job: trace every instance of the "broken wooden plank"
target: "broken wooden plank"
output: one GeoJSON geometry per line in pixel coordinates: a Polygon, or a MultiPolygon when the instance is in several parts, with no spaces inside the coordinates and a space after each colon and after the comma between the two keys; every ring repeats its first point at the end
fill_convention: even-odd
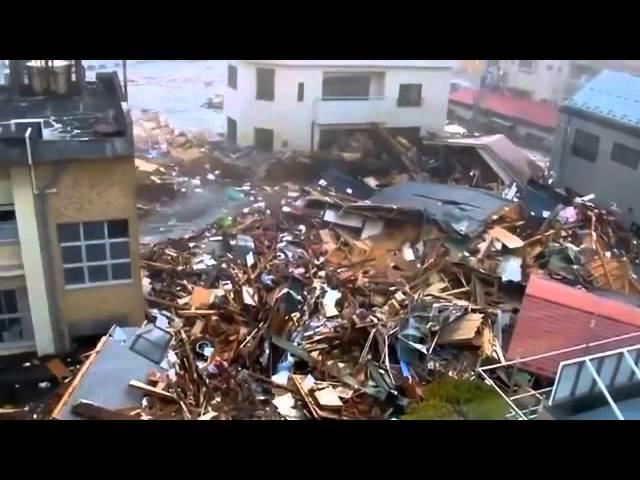
{"type": "Polygon", "coordinates": [[[68,378],[72,376],[71,371],[57,358],[55,358],[50,360],[45,364],[48,370],[61,382],[68,378]]]}
{"type": "Polygon", "coordinates": [[[136,380],[131,380],[128,385],[139,390],[140,390],[149,395],[158,397],[169,401],[178,402],[178,399],[173,395],[167,392],[140,382],[136,380]]]}
{"type": "Polygon", "coordinates": [[[505,229],[500,227],[494,227],[488,232],[491,237],[500,241],[506,246],[511,249],[515,249],[523,247],[526,243],[518,237],[513,234],[505,229]]]}
{"type": "Polygon", "coordinates": [[[138,418],[106,408],[86,400],[81,400],[70,409],[73,414],[83,418],[94,420],[136,420],[138,418]]]}

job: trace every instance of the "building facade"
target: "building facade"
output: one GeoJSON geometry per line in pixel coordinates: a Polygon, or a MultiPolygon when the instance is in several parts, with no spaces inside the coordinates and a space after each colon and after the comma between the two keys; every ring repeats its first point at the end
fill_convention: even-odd
{"type": "Polygon", "coordinates": [[[144,302],[141,288],[135,191],[136,187],[131,119],[124,107],[122,89],[116,72],[98,73],[95,82],[84,82],[84,71],[81,61],[10,61],[10,77],[7,85],[0,87],[0,354],[36,351],[39,355],[66,352],[75,336],[104,334],[113,323],[124,325],[140,325],[144,319],[144,302]]]}
{"type": "Polygon", "coordinates": [[[521,93],[535,100],[560,104],[566,99],[572,96],[598,74],[606,69],[640,74],[640,61],[634,60],[500,60],[499,62],[502,72],[501,86],[505,89],[521,93]]]}
{"type": "Polygon", "coordinates": [[[259,150],[269,151],[283,149],[309,150],[325,147],[337,132],[367,129],[371,123],[379,123],[389,128],[405,129],[409,133],[418,135],[430,132],[442,133],[446,120],[449,88],[455,61],[399,60],[235,60],[228,63],[227,86],[224,99],[224,108],[227,119],[227,137],[230,142],[245,146],[254,145],[259,150]]]}
{"type": "Polygon", "coordinates": [[[613,202],[621,214],[626,225],[640,234],[640,197],[638,190],[640,179],[640,78],[626,73],[604,71],[590,82],[562,107],[554,141],[551,164],[558,186],[569,187],[580,194],[595,194],[598,202],[606,204],[613,202]]]}

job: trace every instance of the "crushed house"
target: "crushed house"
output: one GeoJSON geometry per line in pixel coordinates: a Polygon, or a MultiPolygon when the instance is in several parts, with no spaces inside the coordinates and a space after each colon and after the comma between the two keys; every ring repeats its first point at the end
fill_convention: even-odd
{"type": "Polygon", "coordinates": [[[569,187],[578,193],[595,194],[596,200],[607,206],[609,201],[614,203],[627,226],[640,233],[640,198],[637,193],[640,159],[640,78],[626,73],[604,71],[589,83],[561,107],[560,118],[554,142],[551,163],[558,186],[569,187]]]}
{"type": "Polygon", "coordinates": [[[98,73],[94,82],[85,82],[82,61],[17,61],[10,61],[9,83],[0,87],[0,334],[0,354],[35,351],[40,355],[62,352],[68,349],[73,337],[106,333],[112,324],[139,325],[145,315],[139,271],[138,230],[135,197],[136,182],[130,117],[124,109],[122,88],[116,72],[98,73]]]}

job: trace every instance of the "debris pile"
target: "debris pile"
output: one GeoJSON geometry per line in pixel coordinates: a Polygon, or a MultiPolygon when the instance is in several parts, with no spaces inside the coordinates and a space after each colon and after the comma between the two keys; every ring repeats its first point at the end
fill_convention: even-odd
{"type": "Polygon", "coordinates": [[[591,203],[592,197],[571,198],[526,176],[510,175],[489,162],[485,164],[502,183],[498,187],[477,184],[478,175],[458,176],[456,182],[430,176],[418,148],[380,128],[373,137],[357,136],[337,151],[278,157],[256,174],[263,181],[245,186],[257,202],[235,218],[225,218],[187,238],[173,239],[146,248],[142,253],[145,297],[149,306],[147,321],[173,337],[164,359],[148,374],[145,382],[128,383],[147,395],[136,411],[136,418],[227,419],[386,419],[399,417],[422,395],[423,387],[440,378],[474,378],[479,365],[504,362],[510,322],[504,322],[505,313],[517,312],[529,276],[541,273],[583,289],[605,288],[627,294],[640,294],[640,284],[633,271],[639,254],[637,241],[623,229],[615,216],[591,203]]]}

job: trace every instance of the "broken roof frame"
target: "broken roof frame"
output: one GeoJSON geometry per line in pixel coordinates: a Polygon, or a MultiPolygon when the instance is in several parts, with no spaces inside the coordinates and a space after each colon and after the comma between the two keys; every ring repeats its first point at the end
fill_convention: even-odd
{"type": "Polygon", "coordinates": [[[534,419],[551,398],[556,387],[558,376],[564,363],[569,364],[586,358],[588,359],[610,355],[614,352],[621,351],[627,349],[640,348],[640,331],[631,333],[607,339],[575,346],[541,354],[531,356],[478,368],[477,371],[485,382],[492,386],[508,404],[512,410],[506,417],[516,417],[521,420],[527,420],[534,419]],[[512,367],[517,371],[519,365],[535,359],[550,357],[599,345],[603,345],[634,337],[638,337],[638,345],[607,352],[584,356],[569,360],[560,363],[554,386],[537,390],[532,390],[523,394],[509,396],[490,378],[487,372],[501,368],[512,367]],[[513,401],[527,397],[528,396],[536,396],[540,401],[539,405],[523,410],[517,407],[513,401]]]}

